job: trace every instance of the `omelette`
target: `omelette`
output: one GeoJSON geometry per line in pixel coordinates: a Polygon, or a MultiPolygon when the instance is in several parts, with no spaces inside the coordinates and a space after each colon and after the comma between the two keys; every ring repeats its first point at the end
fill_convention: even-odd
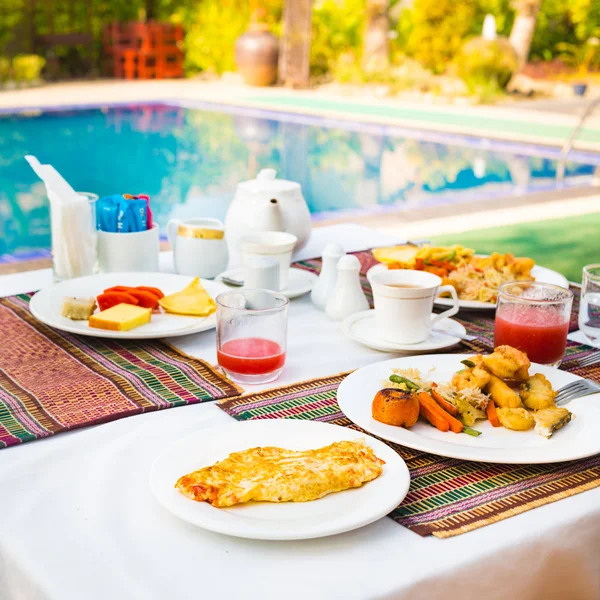
{"type": "Polygon", "coordinates": [[[359,487],[381,475],[384,461],[378,458],[364,440],[339,441],[318,449],[297,451],[273,447],[258,447],[232,453],[222,461],[180,477],[174,486],[188,497],[199,502],[205,501],[216,507],[222,508],[252,501],[277,502],[304,502],[319,499],[331,493],[359,487]]]}

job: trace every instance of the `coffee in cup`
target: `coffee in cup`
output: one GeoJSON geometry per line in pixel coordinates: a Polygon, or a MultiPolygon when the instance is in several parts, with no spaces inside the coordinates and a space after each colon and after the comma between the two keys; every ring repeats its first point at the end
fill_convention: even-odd
{"type": "Polygon", "coordinates": [[[376,273],[370,279],[374,298],[376,331],[379,338],[389,342],[405,344],[416,344],[424,341],[429,337],[433,325],[442,319],[457,314],[459,307],[455,288],[450,285],[442,285],[442,279],[436,275],[423,271],[403,269],[395,269],[376,273]],[[433,303],[440,294],[448,291],[453,299],[453,307],[432,318],[433,303]]]}

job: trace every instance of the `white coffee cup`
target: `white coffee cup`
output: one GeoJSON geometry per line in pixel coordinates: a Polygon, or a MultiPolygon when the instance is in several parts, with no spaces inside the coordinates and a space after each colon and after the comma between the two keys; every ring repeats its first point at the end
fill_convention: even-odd
{"type": "Polygon", "coordinates": [[[177,273],[201,278],[212,279],[227,268],[229,258],[227,245],[224,235],[224,224],[217,219],[209,218],[193,218],[182,221],[178,219],[171,219],[167,226],[167,236],[173,249],[174,266],[177,273]]]}
{"type": "Polygon", "coordinates": [[[244,268],[244,287],[250,289],[265,289],[273,291],[279,291],[279,286],[280,266],[278,261],[272,257],[265,256],[263,257],[250,257],[247,261],[244,268]]]}
{"type": "Polygon", "coordinates": [[[158,224],[154,223],[152,228],[144,231],[124,233],[117,233],[101,231],[97,231],[98,268],[100,273],[123,272],[159,272],[159,229],[158,224]]]}
{"type": "Polygon", "coordinates": [[[441,285],[442,279],[436,275],[423,271],[395,269],[374,274],[370,280],[374,297],[376,331],[379,338],[386,341],[405,344],[415,344],[425,341],[430,334],[433,325],[442,319],[457,314],[459,309],[458,300],[455,288],[450,285],[441,285]],[[433,304],[438,295],[445,292],[450,292],[454,304],[452,308],[432,318],[433,304]]]}
{"type": "Polygon", "coordinates": [[[245,266],[252,257],[268,256],[278,260],[280,269],[279,276],[279,290],[285,290],[288,282],[288,274],[293,250],[298,238],[295,235],[284,232],[266,231],[268,232],[262,232],[243,235],[240,241],[240,247],[242,254],[242,261],[245,266]]]}

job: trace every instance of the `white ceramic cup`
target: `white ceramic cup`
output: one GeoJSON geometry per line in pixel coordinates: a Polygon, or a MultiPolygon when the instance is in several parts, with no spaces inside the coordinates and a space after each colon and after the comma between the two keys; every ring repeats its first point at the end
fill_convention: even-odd
{"type": "Polygon", "coordinates": [[[100,273],[125,272],[159,272],[159,229],[158,224],[154,223],[152,228],[145,231],[125,233],[117,233],[98,231],[97,243],[98,255],[98,268],[100,273]]]}
{"type": "Polygon", "coordinates": [[[274,258],[278,261],[280,270],[279,277],[279,290],[285,290],[288,282],[288,274],[294,247],[297,241],[297,236],[284,232],[266,231],[268,232],[262,232],[243,235],[240,241],[240,246],[242,254],[242,261],[245,266],[250,259],[254,257],[262,257],[266,256],[274,258]]]}
{"type": "Polygon", "coordinates": [[[273,291],[279,291],[280,264],[274,257],[263,256],[265,257],[252,257],[248,259],[244,267],[244,287],[250,289],[265,289],[273,291]]]}
{"type": "Polygon", "coordinates": [[[227,268],[229,257],[227,245],[224,234],[224,225],[220,220],[212,218],[193,218],[182,221],[178,219],[171,219],[167,226],[167,236],[173,250],[174,265],[177,273],[190,276],[211,279],[227,268]]]}
{"type": "Polygon", "coordinates": [[[433,325],[442,319],[457,314],[459,309],[456,291],[452,285],[441,285],[442,281],[439,276],[423,271],[396,269],[373,274],[370,281],[373,290],[375,311],[376,332],[380,339],[396,343],[415,344],[425,341],[429,336],[433,325]],[[450,292],[454,303],[452,308],[432,318],[433,301],[443,292],[450,292]]]}

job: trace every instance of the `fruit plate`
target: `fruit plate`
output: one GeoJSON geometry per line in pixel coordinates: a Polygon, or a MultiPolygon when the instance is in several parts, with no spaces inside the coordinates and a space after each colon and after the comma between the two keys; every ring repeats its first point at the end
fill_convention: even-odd
{"type": "MultiPolygon", "coordinates": [[[[157,287],[166,295],[180,291],[192,282],[192,277],[166,273],[135,272],[102,274],[73,279],[54,284],[37,292],[30,300],[30,309],[35,318],[49,326],[66,332],[95,337],[119,339],[150,339],[186,335],[211,329],[216,326],[216,316],[200,317],[153,312],[151,322],[129,331],[112,331],[90,328],[87,321],[75,321],[61,316],[61,308],[64,297],[96,297],[107,288],[120,285],[157,287]]],[[[200,280],[208,293],[214,298],[220,293],[229,289],[222,283],[205,280],[200,280]]]]}

